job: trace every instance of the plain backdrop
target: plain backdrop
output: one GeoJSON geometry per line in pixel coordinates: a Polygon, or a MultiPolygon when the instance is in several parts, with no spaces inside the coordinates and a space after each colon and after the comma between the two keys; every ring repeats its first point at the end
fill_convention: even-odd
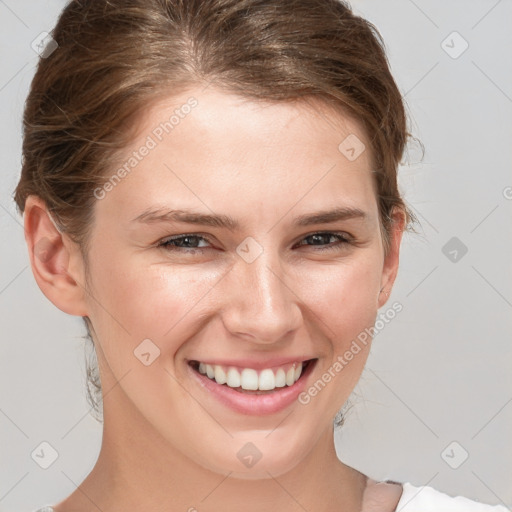
{"type": "MultiPolygon", "coordinates": [[[[335,433],[339,458],[371,477],[431,486],[449,494],[512,507],[512,350],[511,227],[512,199],[511,151],[512,129],[512,2],[508,0],[356,0],[351,3],[355,11],[374,23],[385,39],[392,71],[406,101],[413,134],[423,142],[426,151],[422,162],[419,147],[411,146],[400,172],[400,187],[408,204],[414,209],[423,226],[419,234],[404,236],[400,272],[388,305],[398,300],[404,309],[377,335],[364,373],[351,399],[352,404],[345,427],[335,433]]],[[[0,511],[31,511],[42,505],[55,503],[71,493],[92,468],[100,449],[102,427],[91,415],[85,398],[84,331],[81,319],[70,317],[56,309],[38,289],[29,266],[21,219],[17,214],[11,197],[20,173],[22,109],[38,58],[30,43],[43,31],[51,31],[64,0],[0,0],[0,158],[0,312],[2,337],[0,359],[0,511]],[[30,455],[45,442],[49,443],[59,455],[50,468],[42,469],[30,455]]]]}

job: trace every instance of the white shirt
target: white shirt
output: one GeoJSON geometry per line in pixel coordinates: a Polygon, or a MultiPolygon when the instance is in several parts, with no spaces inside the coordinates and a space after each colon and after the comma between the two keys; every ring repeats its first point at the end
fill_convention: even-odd
{"type": "MultiPolygon", "coordinates": [[[[402,484],[403,490],[402,495],[394,512],[512,512],[503,505],[488,505],[477,502],[461,496],[453,497],[426,486],[416,487],[407,482],[402,484]]],[[[38,512],[54,512],[53,507],[47,506],[35,511],[38,512]]]]}
{"type": "Polygon", "coordinates": [[[416,487],[407,482],[402,484],[403,490],[402,495],[395,512],[512,512],[503,505],[488,505],[477,502],[461,496],[453,497],[429,487],[424,486],[416,487]]]}

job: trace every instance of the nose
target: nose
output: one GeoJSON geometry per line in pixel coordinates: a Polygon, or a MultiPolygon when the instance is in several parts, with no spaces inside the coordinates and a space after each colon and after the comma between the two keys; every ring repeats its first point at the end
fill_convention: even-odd
{"type": "Polygon", "coordinates": [[[261,344],[269,344],[276,343],[288,336],[300,326],[302,319],[302,313],[299,305],[301,300],[297,290],[278,262],[264,251],[256,260],[250,263],[240,260],[235,264],[225,282],[222,291],[224,297],[223,320],[225,328],[234,336],[242,337],[251,342],[261,344]]]}

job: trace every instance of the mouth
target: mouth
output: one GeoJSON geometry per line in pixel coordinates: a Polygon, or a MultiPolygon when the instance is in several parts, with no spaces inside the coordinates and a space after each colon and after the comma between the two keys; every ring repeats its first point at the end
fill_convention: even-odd
{"type": "Polygon", "coordinates": [[[289,406],[296,401],[299,395],[306,385],[306,380],[313,370],[318,359],[309,359],[290,362],[276,366],[255,368],[251,367],[218,364],[193,360],[188,361],[188,366],[195,380],[199,382],[201,389],[208,394],[213,396],[223,404],[240,413],[251,415],[261,415],[275,413],[289,406]]]}
{"type": "Polygon", "coordinates": [[[197,361],[190,361],[189,364],[195,371],[220,385],[226,386],[231,388],[238,392],[252,394],[265,394],[273,391],[278,388],[283,388],[292,386],[298,381],[308,368],[315,360],[311,359],[304,361],[298,361],[274,367],[263,369],[259,371],[253,368],[245,368],[204,363],[197,361]]]}

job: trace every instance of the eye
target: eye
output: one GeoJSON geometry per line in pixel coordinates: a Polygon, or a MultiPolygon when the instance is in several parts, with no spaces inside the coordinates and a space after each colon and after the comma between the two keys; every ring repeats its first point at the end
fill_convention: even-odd
{"type": "Polygon", "coordinates": [[[301,246],[308,245],[318,248],[314,249],[318,251],[330,250],[334,250],[338,249],[342,246],[353,243],[352,237],[346,233],[318,232],[307,236],[297,245],[301,246]],[[312,244],[305,244],[301,242],[309,240],[315,242],[312,244]],[[334,239],[338,241],[335,243],[329,243],[329,240],[334,239]]]}
{"type": "Polygon", "coordinates": [[[173,250],[174,249],[184,250],[186,252],[194,252],[197,250],[201,251],[209,247],[200,247],[198,244],[199,241],[209,242],[205,237],[193,234],[185,234],[163,239],[158,245],[158,247],[162,247],[173,250]]]}
{"type": "MultiPolygon", "coordinates": [[[[348,244],[353,244],[353,240],[351,236],[346,233],[318,232],[303,238],[297,247],[308,246],[315,247],[315,251],[335,250],[348,244]],[[333,239],[337,241],[334,244],[328,242],[333,239]],[[303,243],[308,241],[314,243],[303,243]]],[[[162,247],[168,250],[176,250],[188,253],[202,252],[206,249],[210,249],[211,247],[198,245],[202,242],[210,243],[208,239],[202,236],[195,234],[184,234],[166,238],[158,243],[158,247],[162,247]]]]}

